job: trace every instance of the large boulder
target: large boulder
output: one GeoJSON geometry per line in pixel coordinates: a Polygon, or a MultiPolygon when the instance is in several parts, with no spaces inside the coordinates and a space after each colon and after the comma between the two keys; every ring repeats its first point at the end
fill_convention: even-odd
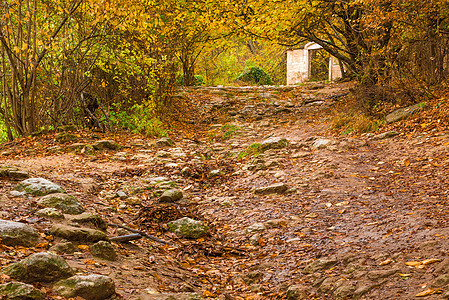
{"type": "Polygon", "coordinates": [[[199,238],[207,234],[209,229],[207,225],[200,221],[195,220],[185,217],[168,223],[169,232],[170,231],[183,237],[192,238],[199,238]]]}
{"type": "Polygon", "coordinates": [[[113,150],[117,150],[121,148],[119,144],[112,140],[99,140],[92,145],[95,150],[102,150],[106,149],[113,150]]]}
{"type": "Polygon", "coordinates": [[[93,213],[88,212],[84,212],[84,213],[77,215],[73,216],[70,220],[72,222],[80,224],[85,224],[90,225],[101,230],[106,230],[107,228],[107,224],[105,220],[98,215],[93,213]]]}
{"type": "Polygon", "coordinates": [[[30,247],[34,246],[39,243],[40,236],[36,229],[26,224],[5,220],[0,220],[0,239],[2,244],[10,246],[21,246],[30,247]]]}
{"type": "Polygon", "coordinates": [[[414,105],[396,110],[386,116],[386,121],[389,125],[389,123],[393,123],[407,118],[413,114],[423,109],[426,105],[425,103],[420,103],[415,105],[414,105]]]}
{"type": "Polygon", "coordinates": [[[87,300],[102,300],[110,297],[115,294],[115,285],[112,279],[108,277],[103,275],[92,274],[87,276],[80,275],[76,275],[66,279],[60,281],[56,283],[54,287],[54,291],[58,294],[62,296],[70,298],[81,297],[87,300]]]}
{"type": "Polygon", "coordinates": [[[15,190],[20,191],[31,194],[37,196],[43,196],[48,194],[57,193],[65,193],[65,190],[60,186],[46,179],[42,178],[30,178],[20,182],[15,188],[15,190]]]}
{"type": "Polygon", "coordinates": [[[261,195],[276,194],[280,194],[284,193],[288,190],[288,186],[286,184],[282,183],[277,183],[279,184],[273,184],[273,185],[256,188],[254,191],[255,194],[261,195]]]}
{"type": "Polygon", "coordinates": [[[74,272],[64,259],[55,254],[47,252],[43,252],[39,253],[33,254],[19,262],[9,265],[1,271],[12,278],[26,283],[41,282],[53,282],[73,275],[74,272]]]}
{"type": "Polygon", "coordinates": [[[113,245],[111,243],[104,241],[100,241],[90,246],[90,250],[93,256],[103,259],[113,261],[117,260],[117,255],[113,245]]]}
{"type": "Polygon", "coordinates": [[[278,137],[273,137],[263,141],[261,144],[261,150],[264,151],[270,149],[278,149],[283,148],[287,146],[289,142],[287,139],[278,137]]]}
{"type": "Polygon", "coordinates": [[[178,189],[169,189],[165,191],[164,191],[159,200],[159,201],[164,202],[175,202],[181,199],[182,199],[183,195],[182,191],[178,189]]]}
{"type": "Polygon", "coordinates": [[[60,224],[54,224],[50,230],[51,233],[55,236],[63,238],[70,241],[89,242],[96,242],[102,240],[108,240],[107,235],[101,231],[88,228],[83,228],[66,225],[60,224]]]}
{"type": "Polygon", "coordinates": [[[14,167],[9,167],[5,166],[7,167],[0,167],[0,177],[3,178],[7,178],[11,180],[21,180],[29,178],[29,174],[28,173],[24,171],[20,171],[18,168],[14,167]]]}
{"type": "Polygon", "coordinates": [[[8,282],[10,283],[0,284],[0,298],[8,300],[43,300],[47,297],[45,293],[35,288],[31,285],[19,282],[8,282]]]}
{"type": "Polygon", "coordinates": [[[71,214],[80,214],[85,210],[82,206],[74,196],[63,193],[53,193],[43,197],[38,201],[38,205],[49,208],[56,208],[60,210],[64,213],[71,214]]]}

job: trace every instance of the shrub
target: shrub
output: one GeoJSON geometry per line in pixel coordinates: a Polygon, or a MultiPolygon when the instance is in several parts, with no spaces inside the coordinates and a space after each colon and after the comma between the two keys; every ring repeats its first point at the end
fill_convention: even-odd
{"type": "MultiPolygon", "coordinates": [[[[200,86],[204,85],[205,82],[203,77],[200,75],[194,75],[194,80],[195,78],[193,85],[196,86],[200,86]]],[[[184,86],[185,84],[184,79],[184,75],[181,75],[177,80],[177,85],[184,86]]]]}
{"type": "Polygon", "coordinates": [[[260,85],[270,85],[274,84],[269,74],[259,67],[252,67],[246,70],[237,77],[236,80],[251,84],[260,85]]]}

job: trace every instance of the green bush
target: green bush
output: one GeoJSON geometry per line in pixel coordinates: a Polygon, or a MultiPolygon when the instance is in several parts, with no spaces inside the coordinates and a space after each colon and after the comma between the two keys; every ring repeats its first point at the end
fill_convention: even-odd
{"type": "MultiPolygon", "coordinates": [[[[200,75],[194,75],[194,80],[195,78],[193,85],[196,86],[200,86],[204,85],[204,78],[200,75]]],[[[184,75],[181,75],[177,80],[177,85],[184,86],[185,84],[184,79],[184,75]]]]}
{"type": "Polygon", "coordinates": [[[245,82],[246,83],[258,85],[273,85],[273,82],[269,74],[261,68],[259,67],[252,67],[248,69],[247,69],[236,78],[236,80],[245,82]]]}
{"type": "Polygon", "coordinates": [[[117,127],[129,130],[135,133],[141,133],[150,136],[166,136],[167,134],[166,130],[164,129],[162,121],[154,115],[154,110],[151,106],[143,104],[136,104],[129,110],[123,110],[119,104],[114,104],[112,109],[109,113],[109,117],[112,123],[117,127]]]}

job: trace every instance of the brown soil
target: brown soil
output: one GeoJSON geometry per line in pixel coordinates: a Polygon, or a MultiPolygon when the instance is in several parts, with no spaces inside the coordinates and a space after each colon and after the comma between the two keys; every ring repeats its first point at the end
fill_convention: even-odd
{"type": "MultiPolygon", "coordinates": [[[[375,140],[371,135],[351,136],[337,136],[328,130],[332,112],[351,85],[342,84],[317,90],[300,87],[289,90],[198,90],[186,92],[196,114],[186,118],[185,127],[171,133],[171,137],[186,157],[153,158],[157,151],[171,149],[151,147],[145,150],[131,145],[136,136],[127,134],[102,135],[98,137],[114,139],[126,147],[120,151],[129,154],[124,161],[114,160],[115,151],[96,152],[93,156],[65,150],[52,155],[47,149],[53,145],[54,134],[4,145],[2,150],[14,150],[10,155],[1,157],[1,165],[18,167],[29,172],[35,177],[44,177],[61,185],[80,200],[87,210],[99,213],[109,223],[121,224],[141,230],[173,244],[168,246],[146,239],[116,245],[121,258],[116,263],[95,259],[83,246],[75,255],[64,255],[65,259],[80,272],[97,273],[111,276],[116,282],[117,292],[126,299],[134,299],[145,293],[194,291],[206,298],[239,299],[412,299],[419,293],[427,291],[426,299],[442,299],[448,290],[449,280],[440,281],[449,269],[449,227],[447,219],[449,195],[449,134],[440,128],[433,131],[410,131],[396,124],[391,126],[401,133],[389,139],[375,140]],[[182,215],[202,220],[212,228],[209,235],[196,241],[180,238],[167,231],[165,223],[182,215]],[[184,198],[174,206],[161,206],[146,182],[148,177],[167,176],[184,190],[184,198]],[[261,158],[268,166],[260,170],[249,170],[245,168],[254,158],[249,155],[241,159],[237,158],[248,146],[274,136],[287,138],[291,143],[285,148],[266,151],[261,158]],[[254,188],[283,182],[290,188],[287,193],[262,196],[254,194],[254,188]],[[140,199],[141,204],[134,205],[109,195],[122,189],[140,199]],[[311,146],[317,137],[330,139],[332,143],[328,148],[312,150],[311,146]],[[332,259],[331,265],[309,271],[311,262],[332,259]],[[257,233],[248,233],[247,227],[255,223],[265,223],[266,229],[257,233]],[[179,171],[188,165],[191,169],[193,176],[183,177],[179,171]],[[209,171],[221,169],[222,175],[210,178],[209,171]],[[235,124],[235,132],[228,133],[231,127],[223,128],[223,124],[235,124]],[[167,166],[167,162],[177,163],[176,167],[167,166]],[[295,284],[298,296],[292,296],[295,284]]],[[[2,180],[0,204],[3,218],[30,223],[44,234],[52,222],[35,216],[36,198],[13,198],[8,195],[15,182],[2,180]]],[[[48,244],[39,249],[9,248],[0,253],[0,264],[4,265],[37,251],[45,250],[57,241],[49,237],[48,244]]],[[[91,142],[91,132],[78,132],[82,141],[91,142]]],[[[109,236],[119,235],[117,228],[109,227],[109,236]]]]}

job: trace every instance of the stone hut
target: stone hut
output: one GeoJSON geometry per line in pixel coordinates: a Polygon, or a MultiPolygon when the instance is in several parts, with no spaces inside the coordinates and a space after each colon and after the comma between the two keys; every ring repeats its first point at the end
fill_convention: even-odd
{"type": "MultiPolygon", "coordinates": [[[[318,51],[323,49],[318,43],[310,42],[299,48],[291,49],[287,50],[287,85],[292,85],[305,82],[312,78],[313,70],[312,62],[318,51]]],[[[328,61],[328,80],[332,81],[338,78],[342,77],[341,69],[338,61],[334,56],[329,56],[328,61]]]]}

